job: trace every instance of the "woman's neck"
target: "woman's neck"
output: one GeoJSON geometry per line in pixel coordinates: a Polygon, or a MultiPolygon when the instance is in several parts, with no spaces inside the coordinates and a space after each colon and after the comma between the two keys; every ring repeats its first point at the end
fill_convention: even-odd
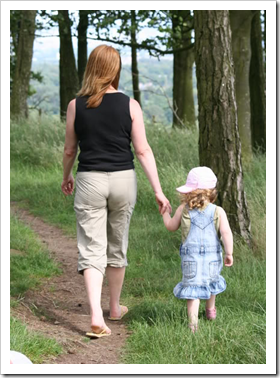
{"type": "Polygon", "coordinates": [[[106,92],[104,93],[110,93],[119,92],[112,86],[110,86],[106,92]]]}

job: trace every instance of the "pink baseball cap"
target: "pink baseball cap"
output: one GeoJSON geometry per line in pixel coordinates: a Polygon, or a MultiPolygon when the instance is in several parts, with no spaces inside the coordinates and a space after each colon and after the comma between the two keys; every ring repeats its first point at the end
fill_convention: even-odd
{"type": "Polygon", "coordinates": [[[197,167],[192,169],[188,174],[186,184],[175,189],[179,192],[182,193],[188,193],[193,191],[197,189],[212,189],[216,187],[217,179],[217,178],[213,172],[210,168],[203,166],[205,167],[197,167]]]}

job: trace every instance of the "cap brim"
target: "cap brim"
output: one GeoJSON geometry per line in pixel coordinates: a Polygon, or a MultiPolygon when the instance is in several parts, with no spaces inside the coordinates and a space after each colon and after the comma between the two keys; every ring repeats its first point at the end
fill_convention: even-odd
{"type": "Polygon", "coordinates": [[[184,185],[175,189],[177,190],[177,191],[181,193],[187,193],[192,191],[196,189],[196,188],[184,185]]]}

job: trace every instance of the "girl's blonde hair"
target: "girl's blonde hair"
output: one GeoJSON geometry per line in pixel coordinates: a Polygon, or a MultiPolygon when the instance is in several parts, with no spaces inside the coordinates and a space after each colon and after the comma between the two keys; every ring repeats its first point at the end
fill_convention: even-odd
{"type": "Polygon", "coordinates": [[[99,106],[105,93],[111,84],[117,91],[119,83],[121,67],[121,58],[119,52],[111,46],[105,45],[98,45],[91,53],[88,59],[83,79],[82,87],[77,95],[80,96],[89,96],[87,103],[87,108],[93,108],[99,106]]]}
{"type": "Polygon", "coordinates": [[[207,202],[214,203],[217,197],[217,192],[216,188],[212,189],[197,189],[191,192],[187,193],[180,193],[181,204],[186,204],[190,210],[196,208],[203,208],[204,206],[207,202]]]}

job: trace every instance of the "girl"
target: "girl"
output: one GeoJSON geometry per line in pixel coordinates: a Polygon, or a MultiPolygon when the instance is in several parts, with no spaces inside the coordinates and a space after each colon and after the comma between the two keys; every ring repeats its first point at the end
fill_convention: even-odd
{"type": "Polygon", "coordinates": [[[225,211],[220,207],[213,205],[217,196],[216,186],[217,178],[211,169],[207,167],[198,167],[193,169],[188,173],[186,184],[176,189],[181,195],[181,204],[176,211],[173,219],[167,210],[163,215],[163,220],[166,227],[169,231],[176,231],[181,225],[182,237],[182,242],[180,248],[181,264],[183,276],[182,281],[176,285],[173,292],[176,297],[182,299],[187,299],[189,326],[193,333],[197,331],[198,325],[198,314],[200,299],[206,299],[206,318],[213,321],[216,317],[216,312],[215,301],[216,295],[222,292],[226,289],[226,283],[224,279],[220,274],[223,265],[222,258],[222,248],[218,234],[222,237],[225,253],[225,266],[232,266],[233,262],[233,239],[232,234],[225,211]]]}

